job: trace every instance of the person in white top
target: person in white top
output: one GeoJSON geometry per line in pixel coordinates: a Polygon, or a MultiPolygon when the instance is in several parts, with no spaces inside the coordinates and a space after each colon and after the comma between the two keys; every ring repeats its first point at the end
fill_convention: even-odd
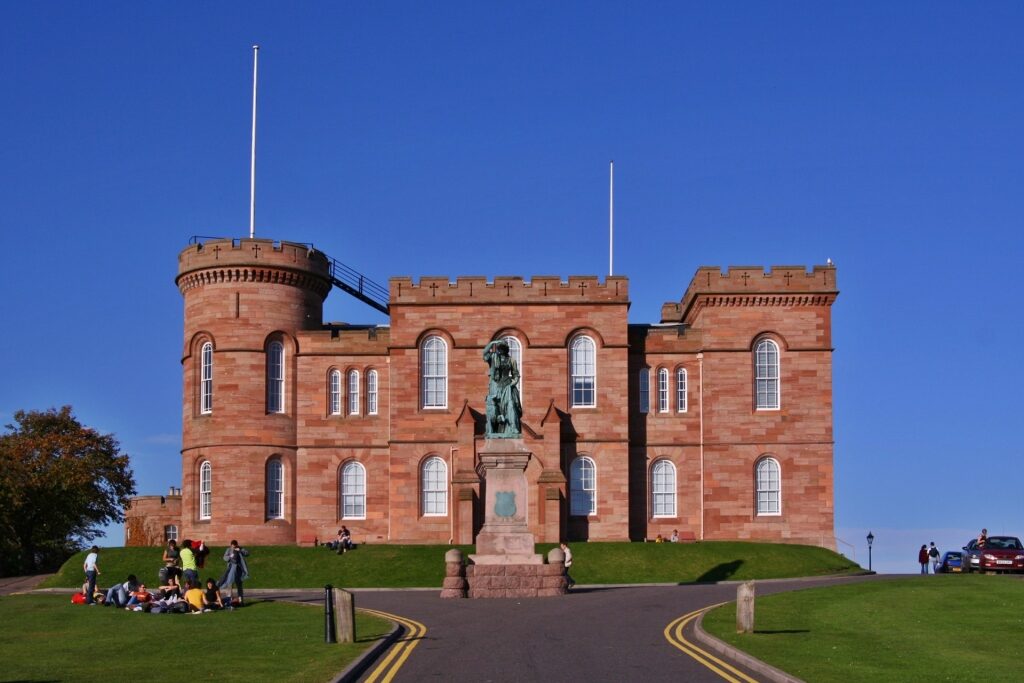
{"type": "Polygon", "coordinates": [[[83,567],[87,578],[87,583],[86,604],[90,605],[95,604],[94,597],[96,586],[97,577],[100,573],[98,565],[98,557],[99,549],[95,545],[90,548],[90,552],[86,557],[83,567]]]}
{"type": "Polygon", "coordinates": [[[567,582],[567,587],[572,588],[576,583],[569,573],[571,567],[573,562],[573,555],[567,544],[563,542],[560,547],[564,554],[564,559],[565,575],[567,582]]]}

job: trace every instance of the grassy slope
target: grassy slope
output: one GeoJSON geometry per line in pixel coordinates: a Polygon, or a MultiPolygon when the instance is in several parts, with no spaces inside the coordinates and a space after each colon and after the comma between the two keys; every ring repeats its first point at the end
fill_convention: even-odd
{"type": "MultiPolygon", "coordinates": [[[[706,542],[694,544],[614,543],[581,543],[572,545],[574,556],[573,578],[580,583],[680,583],[734,579],[756,579],[824,575],[860,570],[842,556],[817,547],[759,543],[706,542]]],[[[246,585],[253,588],[311,588],[329,583],[342,587],[440,587],[444,574],[444,554],[449,546],[364,545],[342,557],[322,548],[282,546],[253,547],[248,561],[252,578],[246,585]]],[[[152,548],[110,548],[100,552],[100,585],[106,586],[132,572],[148,584],[155,582],[160,565],[161,550],[152,548]]],[[[84,553],[71,558],[43,587],[68,587],[81,585],[84,553]]],[[[218,577],[223,570],[222,548],[213,548],[201,577],[218,577]]],[[[554,545],[538,543],[537,552],[546,554],[554,545]]],[[[473,552],[472,546],[461,546],[465,555],[473,552]]]]}
{"type": "Polygon", "coordinates": [[[1010,577],[949,575],[882,581],[799,591],[757,599],[755,634],[735,634],[735,608],[732,604],[711,612],[704,620],[705,630],[749,653],[807,681],[867,681],[1012,680],[1019,680],[1019,652],[1013,644],[1024,640],[1024,582],[1010,577]]]}
{"type": "Polygon", "coordinates": [[[328,681],[375,641],[390,631],[391,623],[357,612],[357,643],[333,645],[323,644],[323,609],[304,605],[261,602],[230,612],[192,615],[131,613],[111,608],[70,605],[67,596],[24,595],[0,598],[0,620],[8,626],[0,629],[0,653],[4,680],[137,680],[179,682],[191,680],[246,681],[328,681]],[[181,667],[190,662],[188,675],[181,667]]]}

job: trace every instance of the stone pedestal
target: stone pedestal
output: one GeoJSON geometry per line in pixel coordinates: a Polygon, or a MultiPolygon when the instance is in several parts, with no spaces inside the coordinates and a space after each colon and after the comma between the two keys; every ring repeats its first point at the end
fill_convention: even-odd
{"type": "Polygon", "coordinates": [[[480,453],[480,463],[478,469],[484,481],[484,524],[476,539],[477,553],[469,557],[475,565],[495,564],[510,565],[543,564],[543,556],[534,553],[535,539],[528,526],[529,492],[525,471],[532,455],[520,439],[489,439],[480,453]]]}

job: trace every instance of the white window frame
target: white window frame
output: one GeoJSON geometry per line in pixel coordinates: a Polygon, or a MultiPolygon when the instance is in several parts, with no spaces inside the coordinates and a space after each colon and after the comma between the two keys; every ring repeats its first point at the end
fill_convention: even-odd
{"type": "Polygon", "coordinates": [[[370,369],[367,373],[367,415],[378,415],[378,371],[370,369]]]}
{"type": "Polygon", "coordinates": [[[440,456],[431,456],[424,461],[421,467],[421,482],[422,516],[427,517],[442,517],[448,515],[448,488],[447,463],[440,456]]]}
{"type": "Polygon", "coordinates": [[[511,335],[507,335],[501,339],[509,345],[509,355],[516,363],[519,373],[519,378],[518,387],[520,398],[520,404],[525,406],[524,387],[524,375],[522,345],[518,338],[511,335]]]}
{"type": "Polygon", "coordinates": [[[285,412],[285,352],[283,343],[279,341],[273,341],[268,344],[267,351],[267,413],[281,414],[285,412]]]}
{"type": "Polygon", "coordinates": [[[570,406],[574,408],[592,408],[597,406],[597,383],[596,342],[590,337],[583,334],[574,338],[570,345],[570,406]]]}
{"type": "Polygon", "coordinates": [[[352,369],[347,374],[347,381],[348,415],[360,415],[360,371],[352,369]]]}
{"type": "Polygon", "coordinates": [[[638,406],[640,414],[648,414],[650,411],[650,369],[645,367],[640,370],[638,377],[638,406]]]}
{"type": "Polygon", "coordinates": [[[779,410],[781,401],[780,355],[778,343],[771,339],[762,339],[757,342],[754,355],[755,367],[755,405],[757,410],[779,410]]]}
{"type": "Polygon", "coordinates": [[[687,394],[688,386],[688,376],[686,368],[678,368],[676,374],[676,388],[677,412],[683,413],[688,411],[688,398],[687,394]]]}
{"type": "Polygon", "coordinates": [[[421,383],[421,404],[424,409],[447,409],[447,383],[448,379],[447,362],[447,343],[441,336],[433,335],[424,340],[421,347],[420,361],[421,383]]]}
{"type": "Polygon", "coordinates": [[[341,402],[342,398],[341,381],[341,372],[337,369],[333,369],[329,375],[329,414],[336,416],[341,414],[341,402]]]}
{"type": "Polygon", "coordinates": [[[350,461],[342,465],[340,487],[341,519],[352,520],[361,520],[366,519],[366,469],[364,465],[356,461],[350,461]]]}
{"type": "Polygon", "coordinates": [[[659,368],[657,375],[658,407],[659,413],[665,413],[669,412],[669,373],[667,368],[659,368]]]}
{"type": "Polygon", "coordinates": [[[651,467],[652,517],[657,518],[675,518],[677,514],[676,468],[673,462],[664,457],[655,461],[651,467]]]}
{"type": "Polygon", "coordinates": [[[284,465],[280,458],[275,457],[268,461],[266,467],[266,519],[270,520],[277,519],[284,519],[284,496],[285,492],[284,471],[284,465]]]}
{"type": "Polygon", "coordinates": [[[200,520],[208,520],[212,518],[212,464],[207,460],[202,463],[200,467],[200,484],[199,488],[200,494],[199,499],[200,503],[199,516],[200,520]]]}
{"type": "Polygon", "coordinates": [[[756,508],[757,516],[780,516],[782,505],[782,480],[780,463],[773,456],[766,456],[759,459],[755,468],[756,508]]]}
{"type": "Polygon", "coordinates": [[[596,464],[593,459],[587,456],[579,456],[573,460],[570,466],[570,515],[575,516],[592,516],[597,514],[597,471],[596,464]]]}
{"type": "Polygon", "coordinates": [[[164,525],[164,543],[166,544],[168,541],[173,540],[178,541],[178,526],[174,524],[164,525]]]}
{"type": "Polygon", "coordinates": [[[201,346],[201,352],[200,409],[201,414],[212,414],[213,383],[213,343],[208,341],[201,346]]]}

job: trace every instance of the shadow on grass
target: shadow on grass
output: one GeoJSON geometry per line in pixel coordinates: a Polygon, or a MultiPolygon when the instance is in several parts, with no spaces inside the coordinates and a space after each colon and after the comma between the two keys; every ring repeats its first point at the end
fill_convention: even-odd
{"type": "Polygon", "coordinates": [[[735,560],[730,562],[720,564],[712,568],[705,572],[696,579],[696,583],[716,582],[730,579],[739,569],[744,564],[743,560],[735,560]]]}

